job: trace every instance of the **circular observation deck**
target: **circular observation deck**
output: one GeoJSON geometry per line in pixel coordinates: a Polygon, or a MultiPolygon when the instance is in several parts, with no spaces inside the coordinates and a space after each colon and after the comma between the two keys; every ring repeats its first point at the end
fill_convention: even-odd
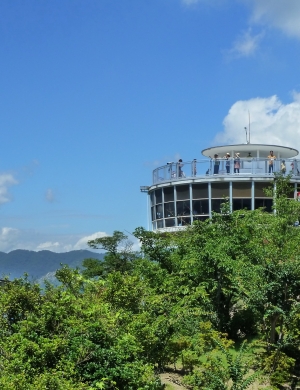
{"type": "Polygon", "coordinates": [[[276,145],[244,144],[212,147],[202,150],[203,159],[190,161],[176,162],[170,162],[165,165],[153,170],[152,185],[146,187],[150,200],[149,214],[152,230],[164,230],[171,231],[181,229],[197,220],[203,220],[211,217],[213,212],[220,212],[221,203],[224,202],[224,197],[229,199],[231,210],[247,209],[252,210],[263,207],[271,213],[273,200],[265,195],[264,190],[273,179],[275,171],[285,174],[291,174],[291,190],[290,197],[293,198],[300,185],[300,159],[295,158],[298,154],[297,149],[276,145]],[[236,168],[237,164],[236,153],[239,153],[238,168],[236,168]],[[267,158],[273,150],[273,159],[267,158]],[[228,152],[230,156],[225,157],[228,152]]]}
{"type": "Polygon", "coordinates": [[[288,147],[275,145],[257,144],[237,144],[233,145],[217,146],[209,148],[202,150],[202,155],[206,157],[212,158],[217,153],[220,157],[225,156],[227,152],[232,156],[239,152],[241,158],[246,158],[250,155],[255,158],[266,158],[270,155],[270,151],[273,151],[274,155],[278,158],[285,159],[292,158],[296,157],[299,153],[296,149],[288,147]]]}

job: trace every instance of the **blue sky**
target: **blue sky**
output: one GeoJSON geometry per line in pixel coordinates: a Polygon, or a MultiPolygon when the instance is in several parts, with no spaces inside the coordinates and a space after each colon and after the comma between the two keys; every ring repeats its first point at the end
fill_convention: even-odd
{"type": "Polygon", "coordinates": [[[184,160],[201,159],[201,150],[212,145],[245,141],[244,126],[248,125],[248,111],[251,112],[251,141],[289,145],[300,149],[300,79],[299,74],[300,52],[300,0],[43,0],[1,0],[0,5],[0,52],[1,56],[0,95],[1,152],[0,157],[0,250],[7,252],[18,249],[65,251],[85,248],[88,239],[121,230],[131,232],[138,226],[147,227],[146,195],[139,193],[140,185],[150,185],[153,168],[180,157],[184,160]]]}

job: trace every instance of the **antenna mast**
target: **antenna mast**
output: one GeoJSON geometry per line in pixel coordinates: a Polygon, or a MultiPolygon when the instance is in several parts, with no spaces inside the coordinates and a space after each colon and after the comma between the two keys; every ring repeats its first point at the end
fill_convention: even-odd
{"type": "Polygon", "coordinates": [[[250,111],[248,110],[249,124],[249,142],[248,142],[250,145],[250,111]]]}

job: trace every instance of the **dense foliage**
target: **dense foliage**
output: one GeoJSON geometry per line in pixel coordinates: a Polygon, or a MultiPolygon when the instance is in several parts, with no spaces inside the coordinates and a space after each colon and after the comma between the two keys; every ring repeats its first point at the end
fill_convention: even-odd
{"type": "Polygon", "coordinates": [[[44,290],[24,278],[3,284],[0,295],[0,389],[26,390],[41,389],[58,390],[85,389],[154,390],[163,389],[157,374],[168,366],[183,370],[185,384],[191,389],[232,390],[248,389],[253,380],[266,381],[275,389],[282,383],[295,381],[295,369],[300,362],[300,277],[299,228],[294,227],[294,221],[300,217],[300,203],[287,198],[290,188],[288,179],[276,175],[275,186],[269,189],[276,205],[276,213],[269,214],[262,210],[229,212],[229,206],[225,199],[221,214],[215,214],[210,221],[196,223],[183,232],[154,234],[139,227],[133,234],[141,241],[141,253],[134,253],[124,233],[114,232],[113,236],[100,238],[89,242],[92,248],[104,248],[107,252],[103,262],[93,259],[84,260],[84,272],[64,266],[55,275],[61,284],[57,287],[47,284],[44,290]]]}

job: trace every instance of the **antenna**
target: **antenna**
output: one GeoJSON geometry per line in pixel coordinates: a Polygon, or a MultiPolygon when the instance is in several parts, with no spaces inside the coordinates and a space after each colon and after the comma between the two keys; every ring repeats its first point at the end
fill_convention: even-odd
{"type": "Polygon", "coordinates": [[[249,138],[248,140],[247,131],[247,127],[244,127],[246,134],[246,143],[249,144],[250,144],[250,129],[251,131],[250,124],[250,113],[248,109],[248,117],[249,123],[248,127],[249,131],[249,138]]]}
{"type": "Polygon", "coordinates": [[[250,111],[248,110],[249,124],[249,142],[248,142],[250,145],[250,111]]]}

